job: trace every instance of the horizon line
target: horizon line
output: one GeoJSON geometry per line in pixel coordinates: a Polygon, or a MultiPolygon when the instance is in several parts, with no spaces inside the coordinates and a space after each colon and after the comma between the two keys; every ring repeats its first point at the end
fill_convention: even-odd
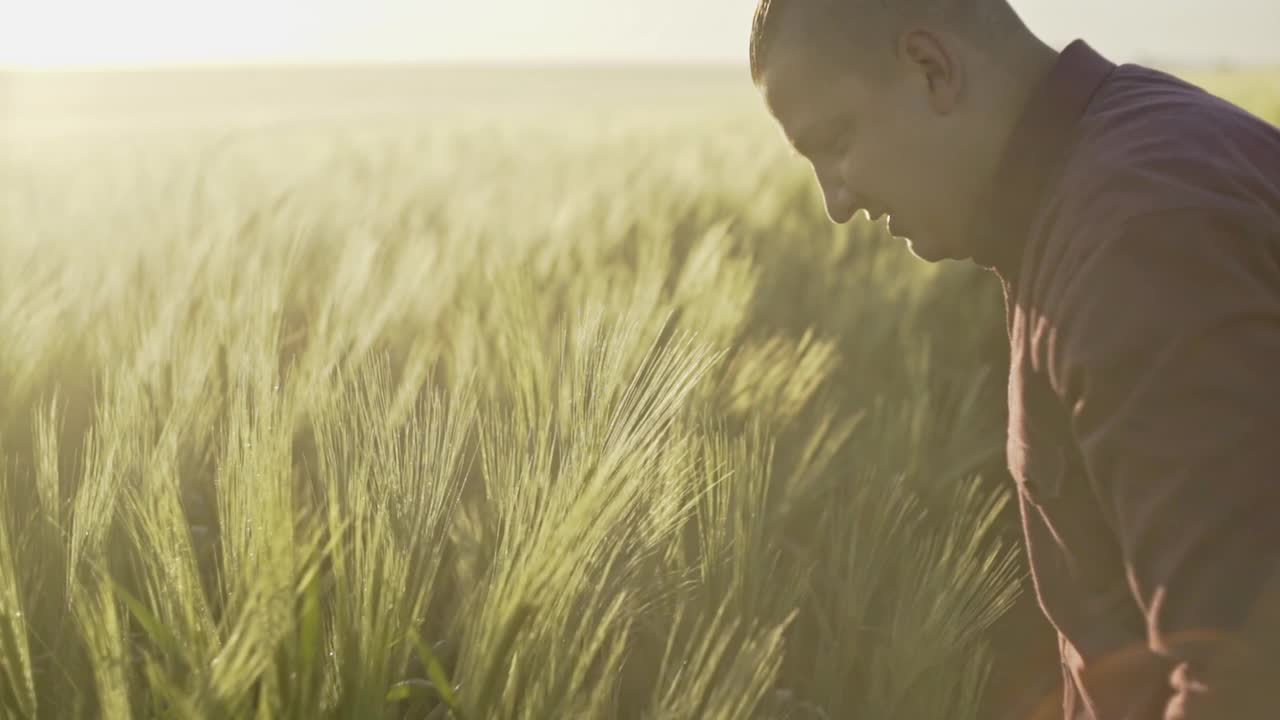
{"type": "MultiPolygon", "coordinates": [[[[556,69],[593,68],[634,69],[687,68],[747,71],[747,58],[688,57],[660,58],[634,57],[548,57],[374,59],[351,59],[208,61],[141,63],[112,63],[44,65],[0,63],[0,74],[24,75],[127,74],[187,72],[207,72],[365,70],[423,69],[430,68],[479,69],[552,68],[556,69]]],[[[1135,60],[1136,63],[1195,70],[1229,69],[1256,71],[1280,70],[1280,60],[1216,58],[1165,58],[1151,56],[1135,60]]]]}
{"type": "Polygon", "coordinates": [[[578,67],[614,67],[625,68],[648,67],[701,67],[717,69],[747,69],[748,59],[694,57],[682,58],[551,57],[482,58],[363,59],[208,61],[140,63],[108,63],[41,65],[0,63],[0,73],[31,74],[63,74],[113,72],[129,73],[141,72],[256,70],[390,69],[405,68],[488,68],[543,67],[569,68],[578,67]]]}

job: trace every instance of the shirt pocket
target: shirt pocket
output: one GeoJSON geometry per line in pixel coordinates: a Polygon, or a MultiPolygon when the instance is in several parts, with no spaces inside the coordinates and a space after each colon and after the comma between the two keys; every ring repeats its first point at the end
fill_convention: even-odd
{"type": "Polygon", "coordinates": [[[1070,466],[1070,447],[1060,442],[1024,442],[1013,436],[1010,441],[1009,453],[1011,474],[1017,483],[1020,492],[1037,505],[1044,507],[1058,502],[1064,497],[1070,466]]]}

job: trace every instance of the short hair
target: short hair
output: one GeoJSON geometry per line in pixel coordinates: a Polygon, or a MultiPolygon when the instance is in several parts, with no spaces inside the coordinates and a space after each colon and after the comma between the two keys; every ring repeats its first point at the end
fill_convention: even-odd
{"type": "Polygon", "coordinates": [[[752,24],[749,52],[752,79],[758,84],[763,73],[763,66],[782,25],[782,16],[790,12],[803,11],[808,13],[816,31],[823,35],[822,41],[849,37],[859,18],[915,20],[930,17],[941,18],[965,30],[983,32],[1008,29],[1022,24],[1008,0],[759,0],[752,24]]]}

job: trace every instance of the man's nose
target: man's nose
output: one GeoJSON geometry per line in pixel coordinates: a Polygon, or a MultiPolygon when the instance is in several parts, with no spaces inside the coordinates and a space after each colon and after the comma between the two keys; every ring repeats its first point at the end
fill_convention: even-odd
{"type": "Polygon", "coordinates": [[[842,182],[823,182],[823,189],[827,213],[832,222],[843,225],[851,219],[856,210],[852,195],[842,182]]]}

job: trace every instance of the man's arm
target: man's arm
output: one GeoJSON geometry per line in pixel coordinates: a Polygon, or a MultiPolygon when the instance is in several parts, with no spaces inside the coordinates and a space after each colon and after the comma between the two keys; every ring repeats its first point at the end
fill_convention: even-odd
{"type": "Polygon", "coordinates": [[[1280,568],[1280,228],[1225,219],[1208,211],[1178,210],[1139,218],[1099,245],[1074,275],[1057,303],[1059,317],[1051,317],[1045,356],[1055,391],[1071,413],[1073,430],[1099,503],[1115,524],[1131,589],[1147,620],[1149,648],[1172,664],[1167,720],[1201,720],[1222,692],[1208,676],[1209,664],[1255,609],[1263,586],[1280,568]]]}

